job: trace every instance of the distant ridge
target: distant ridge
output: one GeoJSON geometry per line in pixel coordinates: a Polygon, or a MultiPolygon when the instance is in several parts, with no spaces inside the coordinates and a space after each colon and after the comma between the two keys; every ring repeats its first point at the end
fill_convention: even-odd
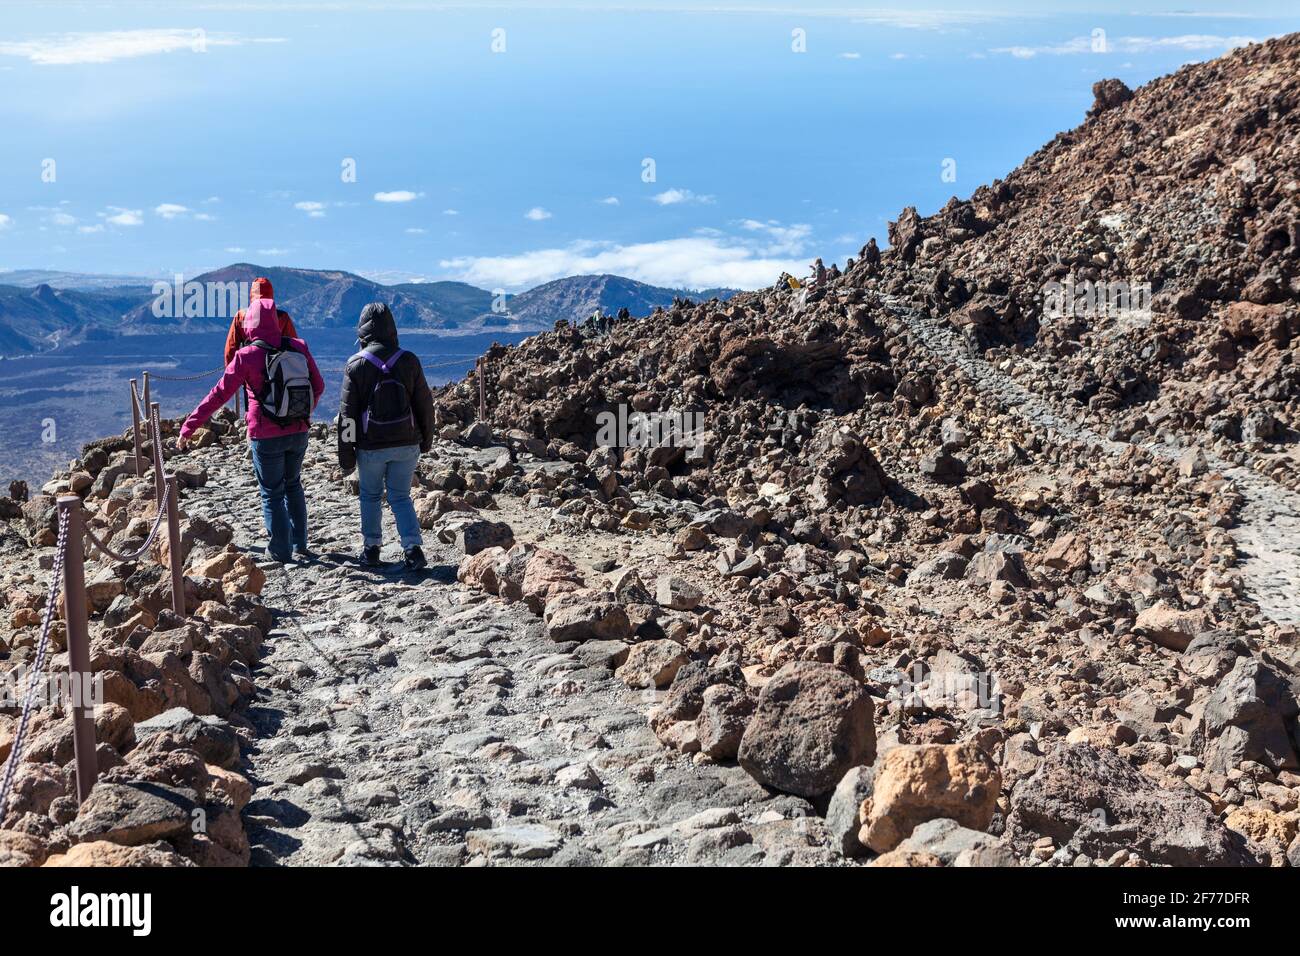
{"type": "MultiPolygon", "coordinates": [[[[246,303],[233,291],[260,275],[273,281],[278,306],[291,313],[298,328],[351,328],[367,302],[387,301],[400,327],[452,334],[492,331],[529,333],[549,329],[559,320],[583,321],[597,309],[612,314],[623,308],[640,317],[681,297],[700,301],[731,296],[738,290],[720,289],[694,291],[661,287],[614,275],[581,275],[554,280],[517,295],[496,297],[491,292],[457,281],[409,282],[386,285],[347,271],[301,269],[240,262],[187,279],[205,289],[217,284],[230,285],[231,295],[218,296],[226,307],[210,309],[202,294],[203,308],[189,314],[181,307],[156,311],[152,279],[31,270],[0,273],[0,355],[15,355],[43,351],[95,335],[144,334],[170,330],[215,331],[227,328],[233,311],[246,303]]],[[[182,288],[168,305],[182,306],[188,293],[182,288]]]]}

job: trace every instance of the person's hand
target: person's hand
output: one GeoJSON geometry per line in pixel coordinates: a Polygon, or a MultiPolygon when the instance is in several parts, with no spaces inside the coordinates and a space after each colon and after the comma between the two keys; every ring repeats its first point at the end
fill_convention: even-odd
{"type": "Polygon", "coordinates": [[[176,446],[178,451],[183,451],[187,450],[189,443],[188,437],[181,435],[177,439],[176,446]]]}

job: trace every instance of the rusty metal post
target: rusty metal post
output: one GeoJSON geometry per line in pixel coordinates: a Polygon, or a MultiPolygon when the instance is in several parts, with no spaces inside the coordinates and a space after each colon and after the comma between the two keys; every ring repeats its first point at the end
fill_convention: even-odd
{"type": "Polygon", "coordinates": [[[485,421],[487,417],[486,410],[485,387],[485,374],[487,365],[485,357],[479,357],[477,364],[477,372],[479,391],[479,421],[485,421]]]}
{"type": "Polygon", "coordinates": [[[136,478],[143,477],[143,462],[141,446],[141,433],[140,397],[137,387],[137,380],[133,378],[130,382],[130,389],[132,409],[133,433],[135,468],[136,478]]]}
{"type": "Polygon", "coordinates": [[[142,376],[143,384],[141,398],[141,409],[147,411],[149,407],[151,399],[150,374],[148,371],[143,371],[142,376]]]}
{"type": "Polygon", "coordinates": [[[78,800],[83,803],[88,796],[98,776],[93,704],[89,699],[91,683],[86,592],[84,570],[84,521],[81,499],[75,495],[61,495],[57,500],[58,509],[67,515],[66,551],[63,566],[64,618],[66,624],[72,706],[73,734],[78,800]]]}
{"type": "Polygon", "coordinates": [[[178,502],[178,483],[174,474],[167,490],[166,505],[168,513],[169,555],[173,609],[180,617],[186,614],[185,592],[181,548],[180,516],[178,502]]]}
{"type": "Polygon", "coordinates": [[[153,449],[153,458],[155,493],[155,500],[160,508],[164,506],[165,488],[165,476],[163,472],[163,465],[162,442],[158,403],[153,403],[149,406],[150,416],[150,431],[153,449]]]}

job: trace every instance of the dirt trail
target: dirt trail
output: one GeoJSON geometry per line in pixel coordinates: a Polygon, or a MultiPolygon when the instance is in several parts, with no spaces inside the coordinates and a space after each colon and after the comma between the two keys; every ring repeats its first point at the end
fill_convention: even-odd
{"type": "MultiPolygon", "coordinates": [[[[257,676],[259,700],[249,713],[260,738],[247,756],[257,792],[244,814],[256,865],[349,864],[392,865],[535,861],[557,863],[832,863],[820,821],[803,799],[768,794],[740,768],[696,764],[659,746],[645,720],[656,694],[630,691],[581,645],[556,645],[523,605],[508,606],[458,585],[454,576],[459,554],[425,534],[431,569],[419,574],[365,571],[353,561],[358,523],[356,499],[328,477],[333,444],[313,439],[304,468],[317,561],[285,568],[267,561],[264,600],[277,614],[257,676]]],[[[186,499],[187,511],[229,521],[237,528],[236,545],[257,553],[264,542],[251,467],[241,454],[207,459],[209,483],[186,499]]],[[[439,446],[444,458],[473,452],[439,446]]],[[[386,516],[386,541],[396,541],[391,518],[386,516]]],[[[618,551],[618,539],[610,537],[608,555],[618,551]]],[[[391,543],[384,557],[399,556],[391,543]]]]}
{"type": "MultiPolygon", "coordinates": [[[[1233,482],[1245,499],[1237,527],[1230,529],[1242,556],[1238,566],[1251,599],[1270,620],[1283,625],[1300,625],[1300,496],[1247,467],[1232,464],[1202,449],[1209,467],[1233,482]]],[[[960,368],[976,386],[1033,425],[1119,456],[1131,444],[1107,438],[1019,384],[1014,378],[975,355],[959,333],[943,321],[886,297],[883,301],[892,314],[901,319],[930,351],[960,368]]],[[[1136,445],[1148,453],[1170,460],[1178,460],[1191,446],[1152,442],[1136,445]]]]}

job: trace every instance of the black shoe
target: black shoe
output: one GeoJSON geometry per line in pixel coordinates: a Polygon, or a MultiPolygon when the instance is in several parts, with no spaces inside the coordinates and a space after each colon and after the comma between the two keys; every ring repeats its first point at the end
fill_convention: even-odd
{"type": "Polygon", "coordinates": [[[376,546],[363,547],[360,559],[360,563],[364,566],[371,567],[376,567],[381,564],[380,553],[380,546],[376,546]]]}
{"type": "Polygon", "coordinates": [[[427,560],[422,550],[419,546],[415,546],[406,550],[405,555],[404,566],[406,570],[411,571],[421,570],[427,566],[427,560]]]}

